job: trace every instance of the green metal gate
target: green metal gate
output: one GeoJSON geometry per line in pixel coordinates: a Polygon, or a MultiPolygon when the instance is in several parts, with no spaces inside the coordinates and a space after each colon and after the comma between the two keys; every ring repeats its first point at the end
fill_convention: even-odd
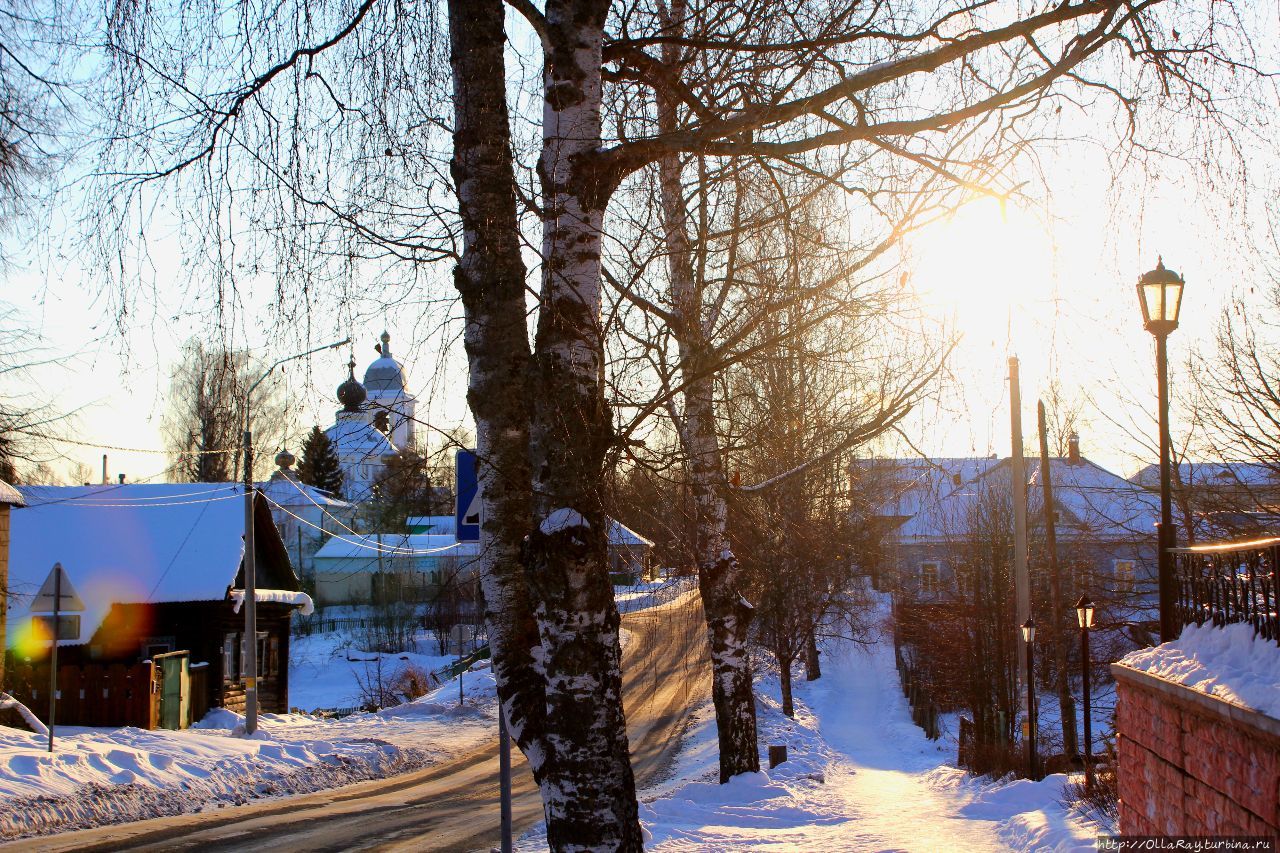
{"type": "Polygon", "coordinates": [[[191,720],[190,697],[189,651],[177,651],[154,656],[153,660],[156,666],[160,687],[159,727],[166,729],[181,729],[189,727],[191,720]]]}

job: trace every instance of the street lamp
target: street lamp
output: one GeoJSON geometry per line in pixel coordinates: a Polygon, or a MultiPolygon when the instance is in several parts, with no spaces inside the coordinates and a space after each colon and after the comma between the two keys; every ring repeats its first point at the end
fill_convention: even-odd
{"type": "Polygon", "coordinates": [[[1029,617],[1020,627],[1026,647],[1026,660],[1027,706],[1025,748],[1028,778],[1037,779],[1037,763],[1034,686],[1033,675],[1034,670],[1033,659],[1033,645],[1036,628],[1033,618],[1029,617]]]}
{"type": "Polygon", "coordinates": [[[1083,695],[1083,714],[1084,736],[1083,760],[1086,790],[1093,790],[1093,772],[1091,764],[1091,723],[1089,630],[1092,629],[1095,609],[1092,601],[1082,594],[1075,604],[1080,629],[1083,695]]]}
{"type": "Polygon", "coordinates": [[[247,734],[255,734],[257,727],[258,703],[257,680],[256,559],[254,529],[254,510],[255,490],[252,475],[252,436],[250,410],[252,393],[279,365],[320,352],[344,346],[350,343],[350,337],[341,341],[276,360],[246,391],[244,399],[244,414],[243,451],[244,465],[243,478],[245,498],[243,575],[245,626],[241,668],[245,686],[245,729],[247,734]]]}
{"type": "Polygon", "coordinates": [[[1141,275],[1137,288],[1145,328],[1155,337],[1158,383],[1161,519],[1157,529],[1158,590],[1161,642],[1175,640],[1177,629],[1174,608],[1175,598],[1172,549],[1176,544],[1176,533],[1172,523],[1170,472],[1170,449],[1167,353],[1167,336],[1177,328],[1185,280],[1175,272],[1165,268],[1161,257],[1156,269],[1141,275]]]}

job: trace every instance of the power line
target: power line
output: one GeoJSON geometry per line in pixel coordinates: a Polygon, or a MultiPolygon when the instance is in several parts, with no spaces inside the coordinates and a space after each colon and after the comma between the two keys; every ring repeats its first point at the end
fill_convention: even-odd
{"type": "MultiPolygon", "coordinates": [[[[442,553],[455,550],[462,543],[458,542],[438,548],[426,549],[401,548],[397,546],[387,547],[354,540],[325,530],[321,527],[294,513],[265,494],[262,496],[271,504],[298,521],[331,537],[363,549],[395,555],[408,556],[429,555],[442,553]]],[[[411,534],[397,534],[407,537],[411,534]]],[[[363,534],[354,534],[363,537],[363,534]]]]}

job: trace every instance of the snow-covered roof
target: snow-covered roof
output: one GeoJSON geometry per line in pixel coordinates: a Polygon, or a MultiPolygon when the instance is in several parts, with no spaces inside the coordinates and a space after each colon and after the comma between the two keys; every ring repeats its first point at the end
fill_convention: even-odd
{"type": "Polygon", "coordinates": [[[452,557],[471,558],[479,555],[480,542],[458,542],[452,534],[410,534],[396,533],[356,535],[348,533],[328,540],[316,553],[315,559],[339,559],[370,558],[374,563],[370,570],[376,570],[376,559],[380,550],[384,557],[406,557],[411,558],[452,557]]]}
{"type": "Polygon", "coordinates": [[[24,499],[19,491],[12,486],[0,480],[0,505],[7,505],[20,507],[25,505],[24,499]]]}
{"type": "Polygon", "coordinates": [[[914,457],[910,458],[877,458],[854,461],[849,472],[856,483],[866,483],[872,493],[880,495],[874,515],[900,517],[913,517],[926,510],[929,505],[949,494],[957,488],[982,476],[1001,463],[996,457],[957,457],[927,458],[914,457]]]}
{"type": "MultiPolygon", "coordinates": [[[[1081,532],[1134,536],[1153,535],[1160,513],[1158,496],[1083,458],[1075,465],[1065,459],[1050,459],[1050,474],[1056,507],[1060,514],[1067,514],[1081,532]]],[[[1033,507],[1037,512],[1042,505],[1041,471],[1038,460],[1028,460],[1028,484],[1033,507]]]]}
{"type": "Polygon", "coordinates": [[[433,515],[429,516],[412,516],[406,518],[406,525],[411,531],[416,532],[454,535],[456,531],[456,518],[452,515],[433,515]]]}
{"type": "Polygon", "coordinates": [[[303,483],[297,479],[297,473],[291,470],[288,477],[283,471],[277,470],[267,482],[257,484],[257,488],[274,504],[285,506],[319,506],[330,510],[351,509],[354,505],[332,495],[328,492],[303,483]]]}
{"type": "MultiPolygon", "coordinates": [[[[1065,538],[1074,536],[1131,538],[1151,534],[1159,517],[1159,499],[1151,492],[1083,458],[1074,463],[1064,457],[1049,460],[1060,535],[1065,538]]],[[[908,516],[897,530],[903,540],[927,540],[962,535],[971,522],[973,512],[984,494],[999,488],[1007,492],[1011,467],[1008,459],[983,459],[973,460],[978,476],[954,478],[954,474],[965,470],[952,459],[916,480],[914,488],[904,493],[893,506],[907,511],[880,513],[884,515],[908,516]]],[[[1042,494],[1039,459],[1027,458],[1024,469],[1027,477],[1029,521],[1034,526],[1041,523],[1042,494]]]]}
{"type": "Polygon", "coordinates": [[[652,547],[654,543],[614,519],[610,518],[608,522],[608,540],[610,545],[619,545],[652,547]]]}
{"type": "MultiPolygon", "coordinates": [[[[33,486],[20,488],[28,507],[12,514],[9,575],[10,591],[16,598],[10,605],[8,620],[10,643],[28,616],[27,606],[56,562],[60,562],[87,608],[82,618],[82,639],[87,639],[101,623],[112,603],[164,602],[224,599],[238,572],[241,563],[244,520],[244,495],[237,483],[208,484],[135,484],[59,487],[33,486]]],[[[258,535],[272,535],[274,525],[258,525],[258,535]]]]}
{"type": "Polygon", "coordinates": [[[350,413],[340,412],[336,423],[326,429],[325,433],[340,455],[353,455],[370,459],[378,459],[382,456],[396,454],[396,449],[385,434],[361,419],[343,417],[350,413]]]}
{"type": "MultiPolygon", "coordinates": [[[[1280,479],[1272,467],[1258,463],[1236,462],[1221,463],[1211,462],[1182,462],[1175,467],[1174,481],[1203,487],[1260,486],[1280,486],[1280,479]]],[[[1152,489],[1159,488],[1159,465],[1154,463],[1144,467],[1131,478],[1132,482],[1152,489]]]]}

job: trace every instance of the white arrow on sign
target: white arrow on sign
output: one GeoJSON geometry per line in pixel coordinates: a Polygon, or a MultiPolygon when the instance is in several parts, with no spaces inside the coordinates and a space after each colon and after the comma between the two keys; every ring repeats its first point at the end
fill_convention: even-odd
{"type": "Polygon", "coordinates": [[[469,525],[481,523],[481,515],[482,505],[480,492],[478,488],[468,506],[463,518],[463,523],[469,525]]]}
{"type": "Polygon", "coordinates": [[[56,564],[44,582],[28,609],[30,613],[52,613],[56,610],[60,612],[82,612],[87,608],[72,585],[68,575],[60,564],[56,564]],[[55,590],[58,582],[57,576],[61,571],[61,601],[55,609],[55,590]]]}

